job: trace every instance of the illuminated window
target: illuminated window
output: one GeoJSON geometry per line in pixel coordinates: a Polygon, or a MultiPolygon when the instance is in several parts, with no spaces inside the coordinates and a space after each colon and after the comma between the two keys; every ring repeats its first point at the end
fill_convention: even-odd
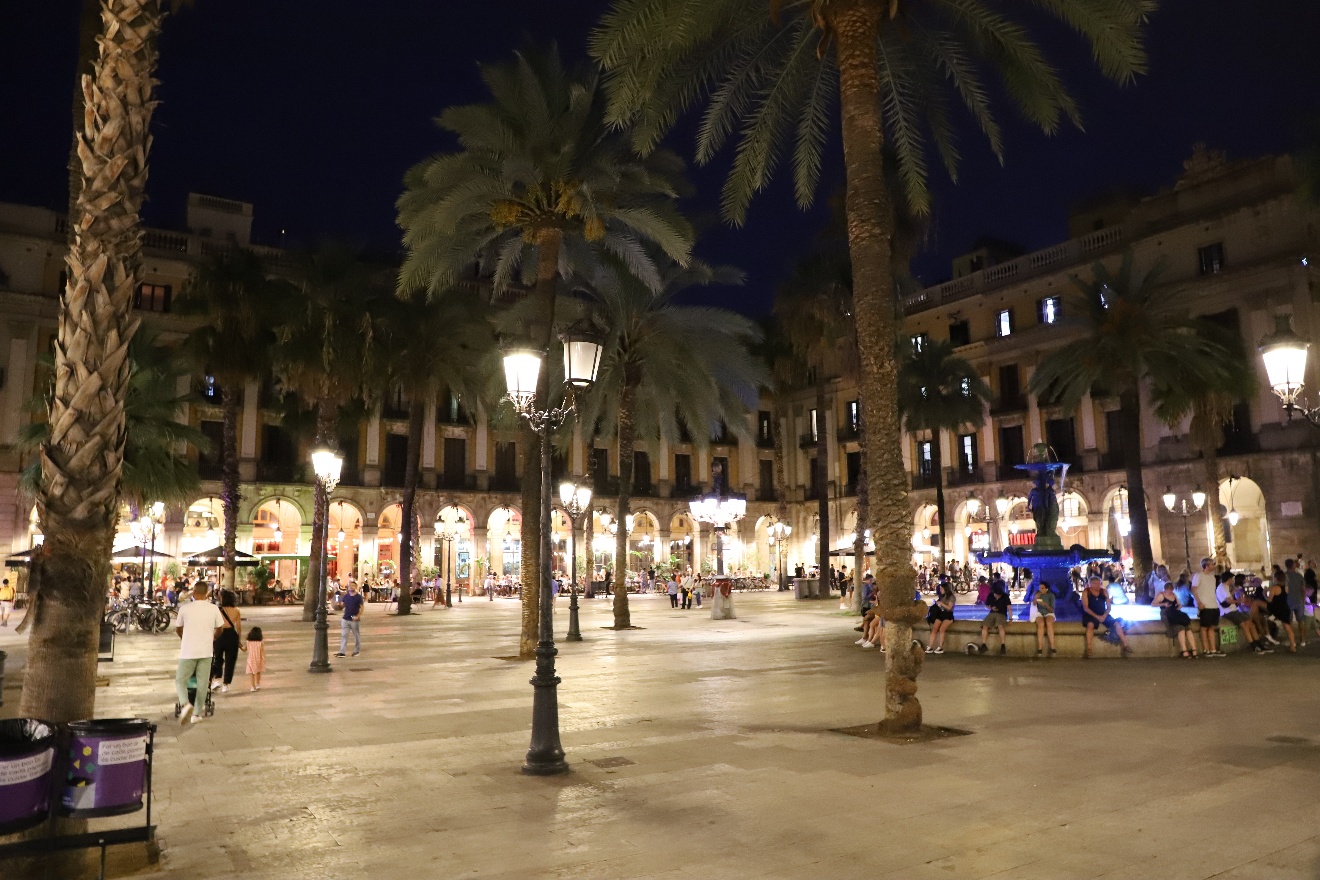
{"type": "Polygon", "coordinates": [[[1042,298],[1038,303],[1038,319],[1041,324],[1053,324],[1057,322],[1060,312],[1060,299],[1056,296],[1042,298]]]}
{"type": "Polygon", "coordinates": [[[1013,309],[1004,309],[997,312],[996,323],[996,335],[1001,338],[1010,336],[1014,330],[1013,313],[1013,309]]]}
{"type": "Polygon", "coordinates": [[[134,308],[148,311],[166,313],[170,311],[172,291],[171,285],[141,283],[134,297],[134,308]]]}

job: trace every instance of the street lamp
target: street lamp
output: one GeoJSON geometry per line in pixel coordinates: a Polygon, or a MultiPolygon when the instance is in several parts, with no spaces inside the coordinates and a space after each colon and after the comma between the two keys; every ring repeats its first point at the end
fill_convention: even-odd
{"type": "Polygon", "coordinates": [[[508,398],[517,413],[524,418],[540,438],[540,583],[537,643],[531,742],[522,771],[527,774],[548,775],[566,772],[568,767],[560,741],[558,719],[557,686],[560,680],[555,673],[554,658],[556,654],[552,625],[551,555],[550,540],[552,508],[550,434],[573,410],[572,390],[588,388],[596,379],[603,347],[597,336],[575,331],[562,337],[564,353],[564,378],[569,391],[564,404],[556,408],[549,407],[549,378],[542,370],[545,353],[535,348],[520,346],[507,348],[503,358],[508,398]],[[541,407],[537,407],[538,385],[541,407]]]}
{"type": "Polygon", "coordinates": [[[158,529],[165,519],[165,506],[163,502],[157,501],[150,505],[144,517],[150,531],[150,571],[147,577],[147,583],[144,589],[144,598],[150,599],[154,594],[155,543],[158,529]]]}
{"type": "Polygon", "coordinates": [[[776,551],[776,566],[779,583],[778,588],[781,592],[787,589],[787,582],[784,559],[785,555],[787,538],[792,532],[792,527],[781,521],[776,520],[768,527],[769,541],[776,551]]]}
{"type": "Polygon", "coordinates": [[[1206,501],[1206,494],[1198,489],[1191,493],[1191,504],[1189,508],[1189,499],[1185,497],[1181,498],[1169,488],[1161,498],[1167,510],[1182,517],[1184,524],[1185,549],[1187,561],[1187,570],[1192,573],[1189,531],[1188,522],[1189,518],[1201,512],[1206,501]]]}
{"type": "Polygon", "coordinates": [[[1264,337],[1258,346],[1266,371],[1268,382],[1272,390],[1280,399],[1288,420],[1292,419],[1294,412],[1298,412],[1313,425],[1320,426],[1320,408],[1308,407],[1302,399],[1309,344],[1292,330],[1290,315],[1277,315],[1275,332],[1264,337]]]}
{"type": "Polygon", "coordinates": [[[580,516],[590,510],[592,491],[588,485],[567,481],[560,483],[559,490],[560,500],[569,516],[570,532],[570,587],[571,591],[569,628],[566,637],[567,641],[582,641],[579,625],[579,614],[578,595],[576,585],[576,537],[580,516]]]}
{"type": "Polygon", "coordinates": [[[722,466],[717,462],[712,465],[712,491],[689,501],[691,515],[695,521],[712,524],[716,538],[715,542],[717,553],[717,575],[724,576],[723,537],[727,528],[745,516],[747,499],[745,495],[728,492],[722,466]]]}
{"type": "Polygon", "coordinates": [[[328,648],[327,594],[326,589],[328,545],[328,498],[338,484],[342,470],[343,458],[327,445],[318,445],[310,455],[315,478],[314,517],[320,517],[322,542],[319,565],[316,575],[317,604],[315,612],[313,657],[308,672],[325,673],[331,671],[328,648]]]}
{"type": "MultiPolygon", "coordinates": [[[[452,608],[451,578],[453,567],[452,552],[455,541],[466,532],[468,523],[465,515],[460,510],[456,516],[450,514],[451,508],[446,508],[434,525],[436,538],[442,542],[446,575],[445,591],[444,595],[445,607],[452,608]]],[[[462,598],[460,593],[460,602],[462,598]]]]}

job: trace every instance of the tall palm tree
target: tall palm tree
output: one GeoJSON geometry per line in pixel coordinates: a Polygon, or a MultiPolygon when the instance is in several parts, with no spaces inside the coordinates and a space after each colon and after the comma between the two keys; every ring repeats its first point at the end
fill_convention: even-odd
{"type": "Polygon", "coordinates": [[[742,283],[742,273],[728,267],[713,267],[693,259],[687,267],[672,265],[663,270],[661,292],[655,293],[623,270],[599,276],[592,288],[598,303],[594,318],[607,329],[598,379],[580,408],[583,424],[599,424],[601,435],[618,437],[620,477],[615,519],[621,524],[616,534],[614,629],[631,626],[626,585],[627,521],[633,486],[636,440],[677,442],[685,426],[697,446],[708,446],[719,425],[726,425],[745,442],[752,442],[748,404],[767,380],[764,368],[749,348],[761,335],[755,322],[721,308],[680,305],[675,299],[688,287],[742,283]]]}
{"type": "MultiPolygon", "coordinates": [[[[355,251],[329,244],[301,257],[295,273],[296,280],[284,294],[288,309],[277,328],[274,373],[283,389],[296,395],[305,406],[315,411],[315,444],[333,444],[340,409],[353,401],[370,397],[376,390],[382,313],[391,291],[387,272],[364,263],[355,251]]],[[[318,573],[323,550],[329,498],[318,480],[314,492],[313,530],[307,583],[310,587],[318,573]]],[[[312,620],[317,600],[316,589],[306,589],[304,599],[304,621],[312,620]]]]}
{"type": "MultiPolygon", "coordinates": [[[[661,151],[641,159],[630,147],[626,133],[608,125],[595,69],[565,67],[556,49],[517,54],[512,62],[482,66],[482,76],[492,99],[487,103],[450,107],[438,119],[441,128],[457,137],[461,149],[425,160],[408,171],[397,217],[408,249],[400,279],[400,290],[444,291],[479,262],[490,272],[497,295],[518,281],[534,288],[535,313],[523,331],[548,352],[554,340],[555,296],[560,280],[576,270],[589,273],[606,253],[619,258],[654,291],[662,282],[646,244],[651,243],[679,264],[687,261],[693,235],[676,208],[675,200],[683,190],[682,165],[673,154],[661,151]]],[[[523,482],[521,656],[532,656],[536,643],[541,551],[540,438],[525,427],[526,471],[523,482]]],[[[542,371],[536,406],[545,408],[550,398],[548,371],[542,371]]]]}
{"type": "Polygon", "coordinates": [[[1201,320],[1195,325],[1197,331],[1223,346],[1227,356],[1209,363],[1195,362],[1172,365],[1173,369],[1153,377],[1151,395],[1154,411],[1158,418],[1172,428],[1179,427],[1189,416],[1188,437],[1193,450],[1201,457],[1205,484],[1213,506],[1209,512],[1216,565],[1225,570],[1230,567],[1226,536],[1219,513],[1219,475],[1218,452],[1225,442],[1225,428],[1233,422],[1235,406],[1252,398],[1258,391],[1257,378],[1239,335],[1201,320]],[[1213,368],[1209,374],[1194,371],[1197,366],[1213,368]]]}
{"type": "MultiPolygon", "coordinates": [[[[732,136],[739,142],[724,194],[725,216],[739,224],[753,195],[765,187],[790,144],[796,197],[803,206],[813,199],[832,123],[832,103],[837,96],[846,183],[846,208],[861,364],[859,388],[870,439],[866,448],[881,603],[895,644],[908,644],[921,607],[912,601],[906,477],[901,460],[891,242],[895,221],[881,157],[886,144],[893,146],[912,209],[923,215],[928,209],[925,181],[928,142],[952,172],[959,158],[953,140],[955,102],[961,101],[998,154],[1002,137],[991,106],[989,77],[999,77],[1008,100],[1046,132],[1056,131],[1062,119],[1078,120],[1077,107],[1026,27],[987,0],[707,0],[616,0],[591,39],[590,50],[608,71],[612,119],[632,124],[635,142],[642,148],[654,146],[683,110],[708,97],[697,140],[697,161],[709,161],[732,136]]],[[[1088,39],[1095,61],[1108,77],[1126,83],[1145,68],[1140,36],[1152,0],[1040,0],[1031,6],[1044,17],[1059,20],[1088,39]]],[[[886,730],[903,731],[920,727],[921,711],[915,688],[921,658],[907,651],[886,655],[886,730]]]]}
{"type": "Polygon", "coordinates": [[[416,492],[420,481],[421,458],[427,401],[434,399],[443,387],[465,399],[478,400],[485,385],[484,376],[499,372],[494,356],[495,341],[485,304],[461,289],[452,288],[429,300],[421,291],[398,299],[386,309],[382,355],[388,385],[402,389],[408,400],[409,423],[400,536],[400,591],[397,614],[410,614],[414,548],[418,536],[415,509],[416,492]]]}
{"type": "Polygon", "coordinates": [[[222,399],[221,498],[224,512],[223,587],[235,589],[235,558],[238,511],[241,499],[238,430],[244,388],[249,380],[266,378],[270,372],[278,318],[276,286],[268,280],[263,259],[251,250],[238,248],[217,254],[194,269],[177,302],[178,313],[205,316],[207,320],[190,333],[185,344],[196,365],[219,386],[222,399]]]}
{"type": "Polygon", "coordinates": [[[94,706],[97,632],[114,533],[126,435],[124,409],[131,373],[127,347],[139,323],[131,314],[132,298],[142,275],[140,213],[145,190],[157,52],[155,46],[162,13],[160,0],[105,0],[101,9],[102,34],[91,75],[82,79],[87,108],[78,124],[81,183],[70,225],[74,231],[66,261],[68,281],[61,298],[49,412],[50,436],[42,450],[42,485],[37,504],[47,539],[33,567],[34,617],[19,713],[58,722],[90,717],[94,706]]]}
{"type": "MultiPolygon", "coordinates": [[[[130,376],[125,401],[125,442],[120,498],[139,508],[156,501],[175,503],[190,501],[200,489],[200,477],[188,457],[180,454],[180,447],[187,444],[204,453],[210,451],[209,439],[199,430],[179,420],[180,409],[196,402],[194,393],[178,393],[179,381],[188,377],[188,371],[176,348],[159,342],[158,337],[145,331],[135,334],[129,346],[130,376]]],[[[38,453],[50,436],[49,423],[40,418],[23,427],[17,446],[22,453],[38,453]]],[[[20,489],[34,496],[41,491],[42,471],[40,458],[36,456],[20,475],[20,489]]],[[[50,391],[49,387],[31,402],[31,409],[44,415],[50,391]]],[[[53,358],[44,356],[37,363],[48,371],[53,365],[53,358]]]]}
{"type": "MultiPolygon", "coordinates": [[[[855,377],[858,371],[858,352],[852,308],[852,276],[846,249],[823,249],[809,255],[798,265],[792,278],[776,295],[773,312],[806,371],[796,384],[814,386],[816,395],[815,424],[811,426],[815,434],[816,452],[814,478],[820,534],[817,546],[819,572],[823,581],[829,576],[831,543],[828,455],[832,439],[828,436],[826,415],[831,404],[827,394],[829,383],[836,378],[855,377]]],[[[856,532],[864,537],[864,526],[859,522],[856,532]]]]}
{"type": "Polygon", "coordinates": [[[1187,317],[1186,304],[1175,287],[1161,284],[1162,263],[1146,269],[1136,269],[1131,253],[1126,253],[1116,273],[1102,263],[1094,264],[1090,279],[1075,279],[1076,292],[1065,298],[1060,324],[1074,329],[1081,336],[1044,357],[1029,382],[1030,390],[1043,398],[1058,401],[1066,410],[1074,410],[1086,394],[1118,398],[1130,513],[1134,571],[1140,589],[1154,568],[1141,454],[1141,390],[1144,383],[1159,388],[1165,376],[1183,375],[1212,380],[1227,370],[1232,356],[1221,342],[1187,317]]]}
{"type": "Polygon", "coordinates": [[[947,525],[945,510],[944,481],[941,439],[944,432],[955,434],[966,428],[978,429],[983,425],[985,407],[991,397],[991,390],[969,361],[955,354],[953,345],[947,341],[927,341],[919,348],[914,346],[900,368],[898,388],[899,407],[908,433],[931,432],[933,475],[935,479],[937,516],[939,524],[938,545],[940,570],[944,571],[947,525]]]}

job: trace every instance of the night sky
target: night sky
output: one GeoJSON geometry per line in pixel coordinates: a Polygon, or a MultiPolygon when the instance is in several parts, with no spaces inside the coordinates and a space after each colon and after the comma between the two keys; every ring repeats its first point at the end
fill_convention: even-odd
{"type": "MultiPolygon", "coordinates": [[[[445,106],[484,98],[476,63],[501,59],[530,41],[557,41],[568,56],[578,55],[606,0],[489,0],[473,3],[432,0],[316,0],[200,0],[165,24],[147,216],[149,225],[181,227],[186,192],[195,191],[254,202],[259,242],[294,246],[333,237],[389,252],[400,247],[393,206],[405,168],[448,144],[431,121],[445,106]]],[[[1147,191],[1170,184],[1197,140],[1241,158],[1300,147],[1320,114],[1320,57],[1313,40],[1320,27],[1320,4],[1271,0],[1249,8],[1237,0],[1166,0],[1150,27],[1151,72],[1133,87],[1118,89],[1089,69],[1083,44],[1051,29],[1044,36],[1051,59],[1064,69],[1084,114],[1086,133],[1067,130],[1049,139],[1005,114],[1007,162],[1002,168],[969,128],[964,128],[962,173],[956,187],[938,170],[934,173],[935,211],[926,248],[913,268],[928,284],[947,279],[949,261],[983,234],[1014,241],[1031,251],[1066,238],[1067,206],[1104,190],[1130,185],[1147,191]]],[[[63,208],[77,29],[77,0],[7,3],[0,33],[0,200],[63,208]]],[[[827,217],[823,202],[806,215],[794,208],[788,174],[753,204],[747,227],[733,231],[713,220],[725,163],[692,172],[701,193],[690,209],[706,229],[697,252],[708,260],[738,265],[750,274],[746,288],[713,293],[712,300],[755,315],[768,309],[771,296],[827,217]]],[[[671,145],[690,158],[690,125],[671,145]]],[[[842,181],[835,169],[821,194],[842,181]]],[[[837,143],[830,148],[835,168],[841,159],[837,143]]]]}

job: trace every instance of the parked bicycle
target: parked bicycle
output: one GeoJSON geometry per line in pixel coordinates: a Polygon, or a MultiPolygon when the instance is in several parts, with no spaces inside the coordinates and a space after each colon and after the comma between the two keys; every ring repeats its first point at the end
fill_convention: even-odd
{"type": "Polygon", "coordinates": [[[126,633],[132,625],[145,632],[166,633],[172,625],[171,609],[165,604],[149,600],[138,600],[113,606],[105,617],[105,622],[111,625],[117,633],[126,633]]]}

